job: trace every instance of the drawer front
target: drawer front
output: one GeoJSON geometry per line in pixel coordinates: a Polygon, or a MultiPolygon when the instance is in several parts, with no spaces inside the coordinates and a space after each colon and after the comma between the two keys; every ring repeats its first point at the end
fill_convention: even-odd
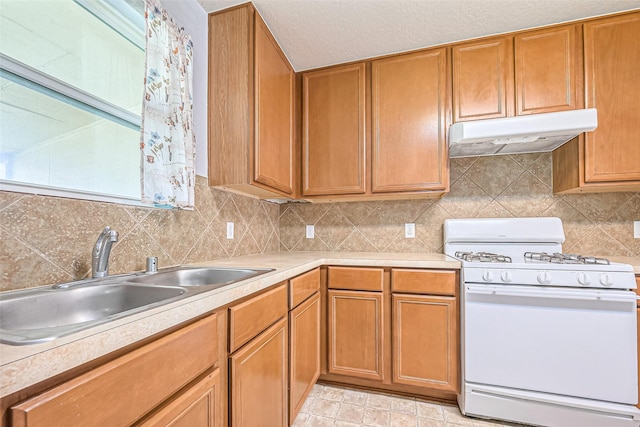
{"type": "Polygon", "coordinates": [[[217,329],[216,314],[195,323],[110,362],[13,407],[11,413],[13,426],[43,427],[92,426],[127,426],[132,424],[212,366],[217,361],[217,329]]]}
{"type": "Polygon", "coordinates": [[[288,311],[287,296],[287,284],[283,283],[273,289],[229,309],[230,347],[231,354],[261,332],[286,315],[288,311]]]}
{"type": "Polygon", "coordinates": [[[320,269],[318,268],[296,277],[290,280],[289,289],[289,310],[294,308],[313,294],[320,289],[320,269]]]}
{"type": "Polygon", "coordinates": [[[383,291],[383,274],[384,270],[381,268],[368,268],[346,267],[328,267],[328,287],[332,289],[357,290],[374,291],[383,291]]]}
{"type": "Polygon", "coordinates": [[[429,270],[407,269],[392,269],[391,284],[392,292],[414,293],[440,295],[455,296],[458,285],[458,276],[455,271],[449,270],[429,270]]]}

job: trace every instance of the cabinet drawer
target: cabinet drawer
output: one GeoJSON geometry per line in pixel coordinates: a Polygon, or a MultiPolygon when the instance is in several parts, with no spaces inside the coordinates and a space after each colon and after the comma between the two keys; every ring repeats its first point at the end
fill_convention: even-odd
{"type": "Polygon", "coordinates": [[[230,335],[230,353],[232,353],[278,320],[286,315],[288,311],[287,298],[287,287],[286,283],[282,283],[278,287],[240,304],[229,309],[230,335]]]}
{"type": "Polygon", "coordinates": [[[313,294],[320,289],[320,272],[319,267],[313,270],[296,277],[290,280],[289,289],[289,310],[294,308],[313,294]]]}
{"type": "Polygon", "coordinates": [[[129,426],[212,366],[217,361],[217,329],[216,314],[208,317],[97,368],[11,408],[12,423],[14,427],[61,426],[129,426]]]}
{"type": "Polygon", "coordinates": [[[405,269],[393,269],[391,279],[392,292],[418,293],[425,294],[455,296],[458,283],[456,271],[446,270],[427,270],[405,269]]]}
{"type": "Polygon", "coordinates": [[[383,291],[383,274],[384,270],[381,268],[363,268],[341,267],[328,267],[328,287],[332,289],[358,290],[375,291],[383,291]]]}

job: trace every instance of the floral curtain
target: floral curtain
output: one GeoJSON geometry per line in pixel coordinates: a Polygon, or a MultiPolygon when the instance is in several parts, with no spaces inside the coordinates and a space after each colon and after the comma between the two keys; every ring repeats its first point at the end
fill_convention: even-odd
{"type": "Polygon", "coordinates": [[[195,168],[195,137],[193,129],[192,92],[192,54],[193,46],[190,36],[185,33],[184,28],[180,28],[161,6],[158,0],[146,0],[145,16],[146,26],[146,70],[141,131],[141,176],[142,202],[161,207],[193,210],[194,204],[195,168]]]}

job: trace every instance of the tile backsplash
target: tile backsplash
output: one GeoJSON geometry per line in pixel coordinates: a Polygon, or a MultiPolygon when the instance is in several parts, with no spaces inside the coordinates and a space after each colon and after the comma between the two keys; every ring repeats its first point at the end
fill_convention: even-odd
{"type": "Polygon", "coordinates": [[[640,256],[640,239],[633,239],[633,220],[640,220],[640,193],[616,193],[561,195],[552,194],[551,154],[526,154],[521,155],[451,159],[451,192],[438,200],[414,200],[318,204],[287,204],[280,207],[280,250],[285,251],[363,251],[386,252],[443,252],[442,224],[448,218],[497,217],[556,216],[562,218],[566,239],[562,249],[567,252],[606,256],[640,256]],[[410,240],[404,237],[404,223],[416,223],[416,237],[410,240]],[[305,239],[305,227],[308,223],[315,225],[315,239],[305,239]]]}
{"type": "Polygon", "coordinates": [[[103,227],[107,224],[119,232],[119,241],[113,246],[109,268],[110,274],[114,274],[145,269],[146,256],[158,256],[160,268],[179,264],[279,250],[278,205],[208,187],[206,178],[198,176],[196,184],[196,208],[192,211],[165,210],[24,194],[0,191],[0,291],[75,280],[90,276],[92,247],[103,227]],[[235,222],[235,240],[226,240],[226,222],[235,222]]]}
{"type": "Polygon", "coordinates": [[[442,251],[442,224],[446,218],[533,216],[559,216],[563,221],[566,237],[564,251],[603,256],[640,256],[640,239],[633,239],[633,220],[640,220],[640,193],[608,193],[584,195],[553,195],[551,188],[551,158],[549,154],[529,154],[451,160],[451,192],[439,200],[412,200],[318,204],[298,203],[279,205],[210,188],[205,177],[197,177],[196,209],[192,211],[172,211],[0,191],[0,291],[76,280],[90,275],[91,250],[100,231],[107,224],[121,234],[111,253],[110,273],[114,274],[145,269],[146,256],[158,256],[160,267],[228,257],[276,251],[356,251],[425,253],[442,251]],[[416,239],[404,239],[404,223],[416,223],[416,239]],[[235,240],[226,240],[226,222],[235,222],[235,240]],[[315,224],[315,239],[305,239],[306,224],[315,224]]]}

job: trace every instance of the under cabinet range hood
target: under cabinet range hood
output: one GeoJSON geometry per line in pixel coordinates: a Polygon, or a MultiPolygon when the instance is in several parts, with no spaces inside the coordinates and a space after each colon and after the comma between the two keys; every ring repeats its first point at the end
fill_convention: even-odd
{"type": "Polygon", "coordinates": [[[541,152],[549,152],[582,133],[588,131],[593,131],[597,126],[597,112],[594,108],[503,118],[454,123],[450,128],[449,137],[450,144],[449,153],[450,158],[541,152]]]}

